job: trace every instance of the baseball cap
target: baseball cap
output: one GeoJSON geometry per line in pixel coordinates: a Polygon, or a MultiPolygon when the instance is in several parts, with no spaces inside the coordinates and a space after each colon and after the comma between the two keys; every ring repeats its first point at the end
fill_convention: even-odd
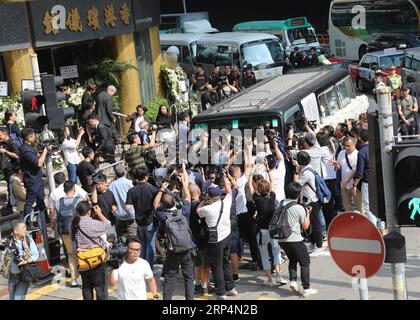
{"type": "Polygon", "coordinates": [[[391,71],[393,68],[394,70],[398,68],[394,65],[391,65],[390,67],[391,71]]]}
{"type": "Polygon", "coordinates": [[[218,186],[211,186],[208,190],[208,196],[212,198],[221,197],[222,193],[220,187],[218,186]]]}

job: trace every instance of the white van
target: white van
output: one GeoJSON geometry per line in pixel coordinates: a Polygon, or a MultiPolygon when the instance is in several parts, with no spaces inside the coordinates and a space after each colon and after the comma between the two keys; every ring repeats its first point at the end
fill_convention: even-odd
{"type": "Polygon", "coordinates": [[[179,57],[178,59],[181,66],[184,70],[189,76],[195,73],[194,63],[195,61],[197,50],[197,41],[204,35],[197,34],[193,34],[180,33],[176,34],[160,34],[160,42],[162,53],[165,53],[170,47],[174,47],[178,48],[179,53],[179,57]]]}
{"type": "Polygon", "coordinates": [[[211,73],[213,68],[214,64],[225,65],[229,64],[242,69],[246,68],[248,64],[252,64],[257,80],[261,80],[275,76],[282,75],[285,52],[280,40],[272,34],[256,33],[226,32],[228,33],[220,33],[204,35],[198,41],[196,62],[204,65],[206,72],[211,73]]]}

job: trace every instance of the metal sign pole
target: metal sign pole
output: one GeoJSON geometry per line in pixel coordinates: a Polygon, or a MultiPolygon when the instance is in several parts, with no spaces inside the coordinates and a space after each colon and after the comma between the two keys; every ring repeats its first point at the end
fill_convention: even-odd
{"type": "Polygon", "coordinates": [[[363,278],[359,279],[359,286],[360,300],[369,300],[368,283],[367,279],[363,278]]]}
{"type": "MultiPolygon", "coordinates": [[[[397,215],[395,180],[392,149],[395,143],[393,121],[391,95],[391,88],[387,87],[376,88],[378,95],[378,100],[379,122],[383,172],[383,180],[385,201],[386,217],[389,231],[398,235],[401,236],[401,231],[398,224],[397,215]]],[[[405,270],[405,263],[397,263],[390,261],[391,263],[393,288],[394,292],[394,300],[407,300],[407,292],[405,270]]]]}

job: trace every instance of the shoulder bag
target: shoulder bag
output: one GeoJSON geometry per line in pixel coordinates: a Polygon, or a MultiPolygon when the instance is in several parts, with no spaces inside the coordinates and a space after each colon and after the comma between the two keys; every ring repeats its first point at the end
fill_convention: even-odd
{"type": "Polygon", "coordinates": [[[96,247],[88,249],[79,249],[76,239],[77,257],[78,267],[78,271],[86,271],[91,270],[102,264],[106,262],[107,258],[107,254],[105,250],[101,245],[101,244],[96,241],[89,236],[79,227],[79,231],[90,240],[100,247],[96,247]]]}

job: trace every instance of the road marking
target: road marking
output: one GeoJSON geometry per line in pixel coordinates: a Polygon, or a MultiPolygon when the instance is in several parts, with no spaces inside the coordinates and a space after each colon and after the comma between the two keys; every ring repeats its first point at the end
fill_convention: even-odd
{"type": "Polygon", "coordinates": [[[381,242],[374,240],[368,240],[348,238],[342,238],[333,237],[331,240],[331,250],[341,251],[345,251],[361,253],[381,254],[382,252],[381,242]]]}
{"type": "Polygon", "coordinates": [[[212,299],[212,295],[207,294],[202,296],[201,295],[198,299],[197,297],[197,300],[210,300],[212,299]]]}
{"type": "Polygon", "coordinates": [[[53,285],[48,285],[39,289],[36,289],[26,296],[26,300],[35,300],[39,299],[45,295],[46,295],[59,289],[60,289],[60,285],[58,284],[51,284],[53,285]]]}
{"type": "Polygon", "coordinates": [[[256,300],[264,301],[265,300],[269,301],[274,300],[279,300],[281,299],[271,298],[267,298],[261,297],[263,298],[259,298],[256,300]]]}

